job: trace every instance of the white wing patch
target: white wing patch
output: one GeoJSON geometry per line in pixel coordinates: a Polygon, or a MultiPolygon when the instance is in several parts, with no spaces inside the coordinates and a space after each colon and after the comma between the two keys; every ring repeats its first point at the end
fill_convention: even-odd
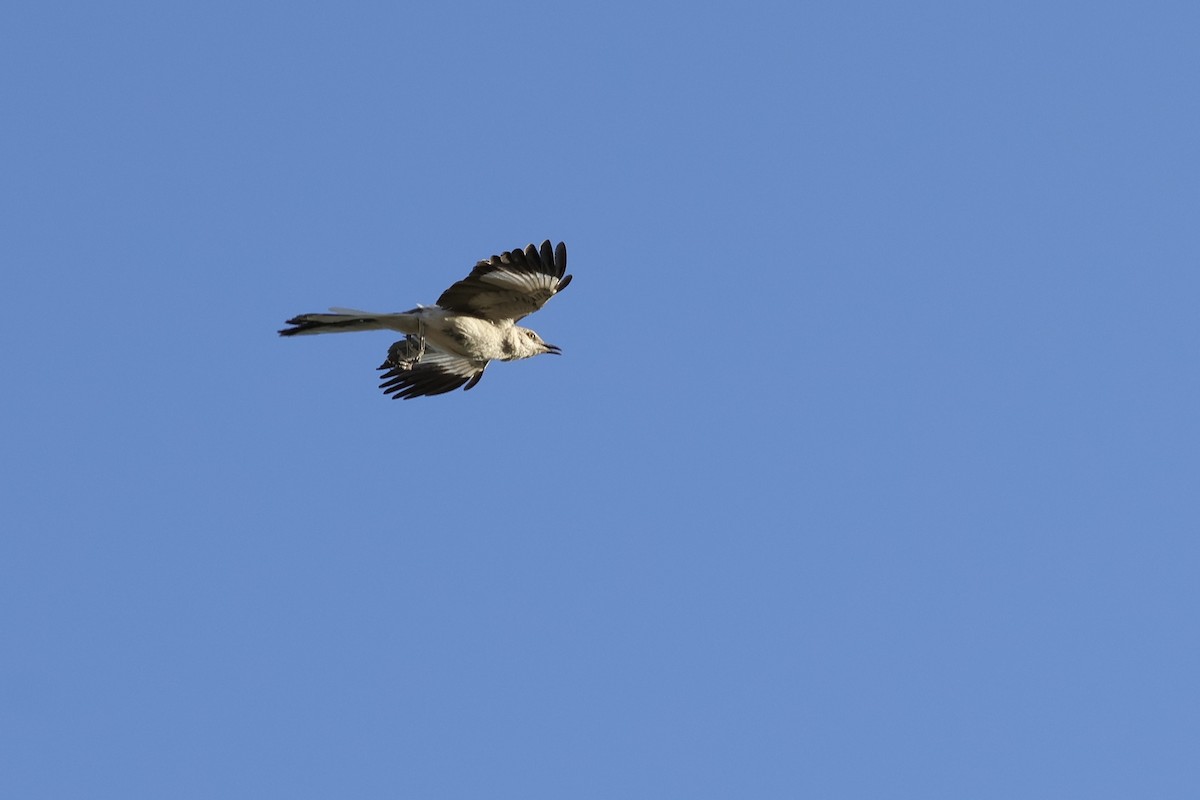
{"type": "Polygon", "coordinates": [[[548,296],[553,293],[557,279],[546,274],[523,272],[516,272],[505,269],[501,269],[481,276],[479,280],[505,288],[516,290],[532,295],[539,295],[544,293],[548,296]]]}

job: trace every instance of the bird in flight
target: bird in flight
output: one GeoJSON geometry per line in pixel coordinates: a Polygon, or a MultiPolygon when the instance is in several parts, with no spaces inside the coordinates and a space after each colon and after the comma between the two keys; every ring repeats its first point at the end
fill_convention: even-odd
{"type": "Polygon", "coordinates": [[[385,370],[380,387],[394,399],[444,394],[462,387],[467,391],[477,384],[491,360],[512,361],[547,353],[560,354],[560,347],[545,343],[535,331],[515,324],[539,308],[570,283],[572,276],[566,274],[566,248],[563,242],[552,248],[549,239],[538,248],[531,244],[478,262],[469,275],[444,291],[434,306],[422,306],[400,313],[377,313],[334,307],[330,313],[302,314],[286,321],[291,327],[278,331],[283,336],[391,329],[406,336],[392,345],[380,370],[385,370]]]}

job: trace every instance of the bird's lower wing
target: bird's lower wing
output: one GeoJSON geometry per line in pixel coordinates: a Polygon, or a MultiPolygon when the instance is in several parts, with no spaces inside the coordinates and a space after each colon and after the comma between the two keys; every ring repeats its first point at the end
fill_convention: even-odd
{"type": "Polygon", "coordinates": [[[418,346],[415,336],[393,343],[386,361],[378,368],[384,371],[380,388],[394,399],[410,399],[416,397],[443,394],[465,386],[465,390],[472,388],[480,379],[488,362],[475,361],[439,350],[428,344],[418,360],[413,361],[414,351],[418,346]]]}

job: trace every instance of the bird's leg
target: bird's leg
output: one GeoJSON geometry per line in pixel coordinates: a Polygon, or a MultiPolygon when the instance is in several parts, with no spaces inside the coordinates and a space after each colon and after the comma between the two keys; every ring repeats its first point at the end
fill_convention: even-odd
{"type": "Polygon", "coordinates": [[[417,341],[418,345],[416,355],[412,358],[413,364],[418,363],[425,353],[426,343],[424,332],[425,328],[424,323],[422,319],[418,319],[418,326],[417,341]]]}
{"type": "Polygon", "coordinates": [[[412,370],[418,364],[425,353],[426,347],[426,342],[424,334],[425,327],[423,321],[418,320],[418,332],[414,334],[407,334],[403,340],[393,343],[389,349],[387,358],[379,368],[380,370],[389,369],[412,370]]]}
{"type": "Polygon", "coordinates": [[[424,333],[425,327],[422,320],[418,320],[418,333],[406,335],[404,342],[404,357],[397,360],[397,366],[406,370],[411,370],[419,363],[425,352],[426,344],[424,333]]]}

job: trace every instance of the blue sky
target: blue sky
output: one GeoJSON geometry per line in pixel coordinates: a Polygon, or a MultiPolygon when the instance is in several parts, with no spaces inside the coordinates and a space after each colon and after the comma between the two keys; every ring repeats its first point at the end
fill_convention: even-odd
{"type": "Polygon", "coordinates": [[[1200,779],[1198,333],[1200,181],[1200,10],[1186,2],[660,4],[122,3],[8,3],[0,13],[4,410],[4,536],[0,538],[0,796],[28,798],[480,798],[1192,798],[1200,779]],[[378,392],[375,369],[392,339],[372,334],[281,340],[274,332],[291,315],[337,305],[397,310],[432,301],[480,257],[547,238],[568,242],[573,285],[529,321],[565,356],[494,366],[472,392],[396,403],[378,392]]]}

